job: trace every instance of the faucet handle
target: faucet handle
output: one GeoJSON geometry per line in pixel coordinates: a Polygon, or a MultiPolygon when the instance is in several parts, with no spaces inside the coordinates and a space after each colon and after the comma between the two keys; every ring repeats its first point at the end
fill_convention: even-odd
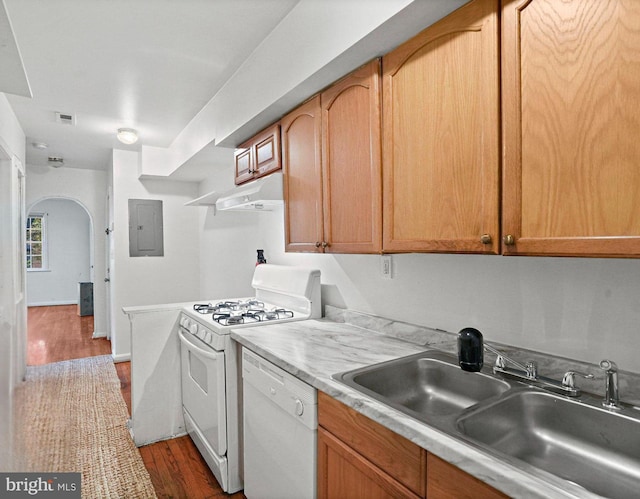
{"type": "Polygon", "coordinates": [[[621,408],[619,401],[618,378],[618,367],[615,362],[606,359],[599,362],[599,367],[605,371],[605,395],[603,403],[603,406],[608,409],[620,410],[621,408]]]}
{"type": "Polygon", "coordinates": [[[599,366],[600,368],[609,373],[614,373],[618,371],[618,367],[616,363],[610,360],[605,359],[601,361],[600,360],[599,366]]]}
{"type": "Polygon", "coordinates": [[[594,374],[587,374],[576,371],[568,371],[563,375],[562,386],[570,388],[575,388],[575,376],[577,375],[582,377],[586,379],[590,379],[594,378],[594,374]]]}

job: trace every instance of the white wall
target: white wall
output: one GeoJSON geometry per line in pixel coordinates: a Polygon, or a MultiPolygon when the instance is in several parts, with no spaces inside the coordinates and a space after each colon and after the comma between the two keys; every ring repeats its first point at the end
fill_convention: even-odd
{"type": "Polygon", "coordinates": [[[111,271],[111,283],[113,294],[112,352],[116,361],[126,360],[130,354],[130,337],[129,322],[121,307],[192,301],[199,299],[199,274],[200,250],[197,208],[185,207],[184,203],[197,197],[197,184],[163,180],[138,180],[138,152],[114,150],[112,169],[112,199],[114,211],[114,262],[111,271]],[[163,201],[164,245],[164,257],[129,257],[128,224],[128,199],[154,199],[163,201]]]}
{"type": "Polygon", "coordinates": [[[621,369],[640,372],[640,261],[633,259],[611,259],[495,256],[440,254],[400,254],[392,256],[393,278],[385,281],[381,274],[381,257],[376,255],[325,255],[284,253],[283,213],[260,214],[266,249],[273,263],[315,266],[321,269],[324,303],[453,332],[468,326],[479,328],[488,340],[596,363],[605,357],[616,361],[621,369]]]}
{"type": "Polygon", "coordinates": [[[43,271],[27,271],[27,306],[35,306],[69,304],[78,304],[78,282],[91,282],[90,259],[91,229],[89,215],[81,205],[74,201],[63,199],[48,199],[31,206],[31,213],[46,213],[46,226],[45,230],[47,258],[47,268],[43,271]]]}
{"type": "Polygon", "coordinates": [[[26,137],[5,95],[6,94],[0,93],[0,146],[11,156],[15,156],[24,166],[25,162],[25,157],[26,137]]]}
{"type": "MultiPolygon", "coordinates": [[[[216,213],[213,207],[190,207],[192,211],[199,216],[200,247],[200,300],[213,300],[221,298],[252,296],[253,290],[250,285],[257,257],[256,249],[261,249],[262,235],[257,214],[231,211],[224,211],[216,213]]],[[[211,177],[202,182],[199,187],[199,196],[212,191],[225,192],[234,187],[233,176],[229,173],[233,170],[228,164],[225,169],[218,169],[211,177]]]]}
{"type": "MultiPolygon", "coordinates": [[[[269,263],[312,266],[322,269],[323,303],[454,332],[468,326],[478,327],[489,340],[596,363],[605,357],[617,362],[620,368],[640,373],[640,261],[633,259],[613,259],[493,256],[442,254],[398,254],[392,256],[393,279],[382,279],[380,255],[341,255],[284,253],[284,211],[280,209],[274,212],[247,213],[233,230],[235,237],[227,240],[227,250],[221,251],[215,234],[224,234],[225,227],[205,226],[201,255],[216,254],[216,267],[240,266],[244,273],[247,265],[238,255],[248,252],[241,235],[244,231],[254,246],[263,245],[269,263]],[[260,231],[260,238],[255,237],[256,226],[260,231]]],[[[214,269],[207,266],[202,278],[203,282],[216,278],[214,269]]],[[[230,167],[227,172],[217,174],[220,179],[233,174],[230,167]]],[[[250,275],[242,278],[250,283],[250,275]]],[[[221,220],[225,213],[217,215],[221,220]]]]}
{"type": "Polygon", "coordinates": [[[211,142],[228,147],[235,146],[278,119],[310,96],[364,63],[387,52],[469,0],[386,0],[382,1],[358,0],[322,2],[315,0],[300,0],[294,7],[247,59],[225,85],[194,118],[167,149],[141,147],[144,153],[141,174],[166,176],[211,142]]]}
{"type": "Polygon", "coordinates": [[[94,336],[105,336],[107,332],[106,313],[106,287],[104,281],[106,270],[105,250],[106,238],[104,231],[106,227],[106,211],[107,173],[103,171],[67,168],[63,167],[58,168],[27,166],[26,197],[27,206],[30,207],[42,200],[50,198],[62,198],[76,201],[82,205],[89,214],[93,225],[93,241],[94,315],[94,336]]]}
{"type": "Polygon", "coordinates": [[[26,361],[26,307],[24,297],[24,271],[20,257],[22,229],[20,225],[24,212],[24,197],[20,177],[23,173],[22,167],[25,156],[25,136],[4,94],[0,93],[0,470],[10,470],[12,461],[11,431],[12,419],[12,397],[13,387],[23,378],[26,361]]]}

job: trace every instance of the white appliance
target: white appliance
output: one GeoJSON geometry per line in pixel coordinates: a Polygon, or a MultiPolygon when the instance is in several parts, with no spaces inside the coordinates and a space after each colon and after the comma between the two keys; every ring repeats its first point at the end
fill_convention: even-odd
{"type": "Polygon", "coordinates": [[[244,449],[244,495],[249,499],[315,499],[317,478],[316,463],[317,441],[317,390],[249,350],[243,349],[242,370],[243,379],[244,449]]]}
{"type": "Polygon", "coordinates": [[[262,264],[256,267],[252,282],[256,294],[252,297],[213,300],[182,309],[180,320],[182,403],[186,429],[225,492],[232,493],[242,489],[242,429],[241,364],[239,348],[229,335],[232,329],[321,317],[320,282],[320,271],[306,268],[262,264]]]}
{"type": "Polygon", "coordinates": [[[274,207],[283,205],[283,177],[282,172],[275,172],[266,176],[244,184],[235,188],[217,199],[215,205],[217,210],[223,211],[228,210],[244,211],[251,210],[272,211],[274,207]]]}

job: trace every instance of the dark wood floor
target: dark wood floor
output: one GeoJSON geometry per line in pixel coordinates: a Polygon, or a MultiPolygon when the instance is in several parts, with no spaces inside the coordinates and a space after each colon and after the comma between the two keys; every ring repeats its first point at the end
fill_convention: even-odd
{"type": "Polygon", "coordinates": [[[94,325],[92,316],[77,316],[77,305],[61,305],[46,307],[32,307],[28,308],[27,359],[27,365],[39,365],[72,359],[111,354],[111,342],[105,338],[92,338],[94,325]]]}
{"type": "MultiPolygon", "coordinates": [[[[76,305],[48,307],[30,307],[28,311],[28,365],[38,365],[72,359],[107,354],[111,354],[110,342],[104,338],[92,339],[93,327],[93,316],[78,317],[76,305]]],[[[142,447],[139,449],[159,498],[186,498],[191,499],[228,497],[234,499],[241,499],[245,496],[241,493],[230,495],[223,492],[212,473],[188,436],[184,436],[142,447]]],[[[121,383],[121,391],[130,415],[131,407],[131,371],[130,362],[115,363],[116,370],[121,383]]]]}

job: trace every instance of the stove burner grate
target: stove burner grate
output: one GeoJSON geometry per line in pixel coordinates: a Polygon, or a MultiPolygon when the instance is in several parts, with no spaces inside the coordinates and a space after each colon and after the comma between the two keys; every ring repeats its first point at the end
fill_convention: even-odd
{"type": "Polygon", "coordinates": [[[219,312],[217,313],[213,313],[213,320],[218,323],[225,326],[232,325],[254,323],[260,322],[263,319],[257,314],[249,312],[244,312],[239,314],[235,313],[223,313],[219,312]]]}
{"type": "Polygon", "coordinates": [[[294,312],[283,308],[275,307],[268,310],[263,302],[253,299],[239,301],[222,301],[214,305],[210,303],[193,305],[194,310],[201,314],[212,314],[212,319],[219,324],[226,326],[241,324],[245,324],[269,321],[287,319],[294,317],[294,312]]]}
{"type": "Polygon", "coordinates": [[[210,303],[204,304],[197,304],[193,305],[193,309],[199,313],[203,314],[222,313],[245,312],[251,310],[264,310],[265,304],[257,300],[246,300],[244,301],[225,301],[219,302],[214,305],[210,303]]]}

